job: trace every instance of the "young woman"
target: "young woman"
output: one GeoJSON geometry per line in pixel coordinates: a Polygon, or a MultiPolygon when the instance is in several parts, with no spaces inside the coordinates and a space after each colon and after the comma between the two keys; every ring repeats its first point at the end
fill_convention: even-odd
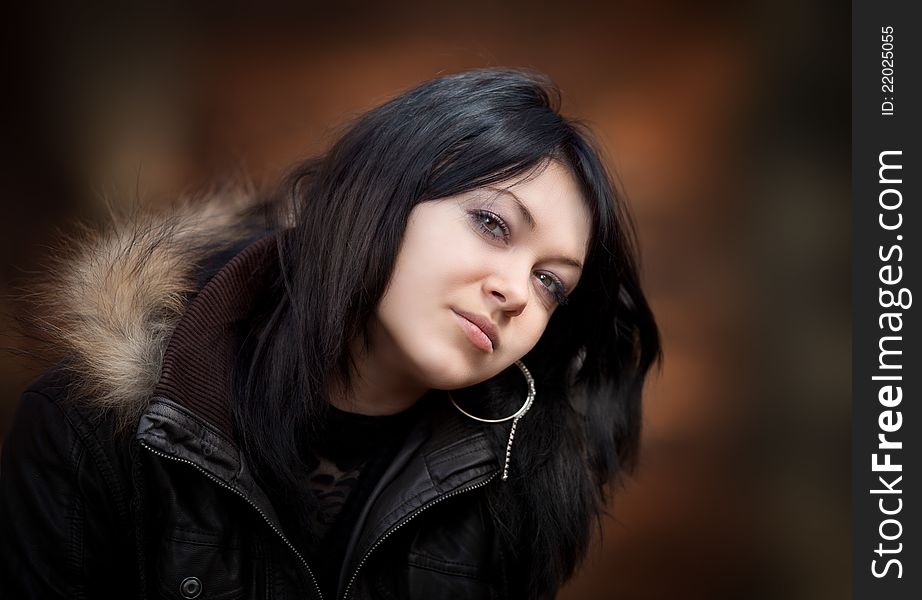
{"type": "Polygon", "coordinates": [[[496,69],[459,73],[424,83],[358,118],[327,153],[296,168],[268,207],[281,216],[272,223],[207,204],[164,220],[129,223],[87,245],[59,275],[47,324],[66,359],[26,391],[3,453],[0,528],[3,597],[180,598],[551,598],[582,559],[610,487],[638,451],[642,381],[660,352],[656,325],[640,288],[629,217],[584,129],[559,115],[557,91],[542,75],[496,69]]]}

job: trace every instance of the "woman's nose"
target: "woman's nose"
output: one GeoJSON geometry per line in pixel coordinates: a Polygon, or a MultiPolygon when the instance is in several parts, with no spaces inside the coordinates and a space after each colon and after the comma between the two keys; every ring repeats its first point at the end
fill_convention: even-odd
{"type": "Polygon", "coordinates": [[[485,282],[486,290],[497,304],[499,308],[511,316],[516,316],[524,310],[529,298],[529,289],[531,273],[529,269],[524,275],[521,269],[511,269],[504,273],[495,272],[485,282]]]}

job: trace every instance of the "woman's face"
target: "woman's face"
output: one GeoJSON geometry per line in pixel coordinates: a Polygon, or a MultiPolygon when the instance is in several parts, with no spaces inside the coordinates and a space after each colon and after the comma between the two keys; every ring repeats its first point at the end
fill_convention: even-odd
{"type": "Polygon", "coordinates": [[[380,303],[371,328],[372,348],[393,374],[411,378],[414,384],[424,388],[456,389],[482,382],[505,369],[535,346],[560,301],[578,284],[590,234],[590,216],[576,182],[567,168],[554,160],[537,176],[502,190],[499,186],[480,189],[452,197],[421,203],[412,210],[390,282],[380,303]]]}

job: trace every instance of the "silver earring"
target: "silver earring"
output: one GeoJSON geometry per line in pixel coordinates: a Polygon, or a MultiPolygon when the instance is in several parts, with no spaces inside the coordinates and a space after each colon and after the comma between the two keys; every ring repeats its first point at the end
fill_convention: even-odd
{"type": "Polygon", "coordinates": [[[511,415],[500,419],[486,419],[475,416],[467,412],[458,405],[449,392],[448,396],[451,402],[457,410],[466,416],[477,421],[487,423],[499,423],[512,420],[512,424],[506,450],[505,460],[502,477],[503,481],[507,480],[512,445],[518,421],[531,407],[536,394],[534,380],[529,371],[520,360],[516,360],[515,363],[523,373],[527,382],[528,389],[528,393],[524,404],[518,411],[511,415]]]}

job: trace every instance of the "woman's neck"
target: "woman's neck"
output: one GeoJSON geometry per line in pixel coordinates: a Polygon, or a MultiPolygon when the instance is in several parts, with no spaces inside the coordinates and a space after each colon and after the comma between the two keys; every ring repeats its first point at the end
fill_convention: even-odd
{"type": "Polygon", "coordinates": [[[340,410],[365,415],[388,415],[403,412],[415,404],[428,390],[408,375],[397,357],[384,356],[385,353],[364,349],[360,341],[355,341],[351,346],[353,361],[353,367],[348,389],[343,389],[343,385],[336,385],[330,396],[330,403],[340,410]]]}

